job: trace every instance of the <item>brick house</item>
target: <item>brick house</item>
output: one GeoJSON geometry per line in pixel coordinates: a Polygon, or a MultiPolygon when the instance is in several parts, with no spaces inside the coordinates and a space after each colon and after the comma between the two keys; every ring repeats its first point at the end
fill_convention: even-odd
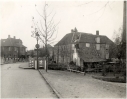
{"type": "Polygon", "coordinates": [[[96,35],[90,34],[91,33],[87,33],[77,32],[79,31],[75,28],[75,29],[70,31],[72,32],[67,34],[54,46],[54,60],[57,62],[67,64],[71,62],[71,61],[75,62],[77,66],[83,66],[84,62],[89,62],[89,63],[106,61],[107,60],[111,58],[115,58],[116,50],[116,46],[107,36],[99,35],[99,31],[96,31],[96,35]]]}
{"type": "Polygon", "coordinates": [[[11,38],[9,34],[7,39],[1,39],[1,57],[8,58],[16,58],[25,57],[26,52],[26,48],[23,44],[22,40],[18,39],[16,39],[15,35],[14,38],[11,38]]]}

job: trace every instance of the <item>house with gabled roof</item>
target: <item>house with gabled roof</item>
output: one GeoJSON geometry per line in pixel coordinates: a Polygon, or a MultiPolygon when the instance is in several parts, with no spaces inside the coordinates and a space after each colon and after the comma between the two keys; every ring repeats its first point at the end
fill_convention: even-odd
{"type": "Polygon", "coordinates": [[[23,43],[21,39],[16,39],[15,35],[14,38],[11,38],[11,36],[9,34],[7,39],[1,39],[1,56],[7,58],[14,58],[25,57],[26,49],[27,47],[23,45],[23,43]]]}
{"type": "Polygon", "coordinates": [[[96,31],[96,35],[94,35],[89,33],[77,32],[79,31],[75,28],[75,29],[70,31],[72,32],[67,34],[54,46],[54,58],[56,62],[63,63],[67,64],[72,61],[76,63],[76,65],[81,66],[83,66],[84,62],[90,62],[88,63],[98,62],[102,62],[112,58],[116,58],[116,54],[117,50],[116,51],[116,46],[107,36],[99,35],[99,31],[96,31]]]}

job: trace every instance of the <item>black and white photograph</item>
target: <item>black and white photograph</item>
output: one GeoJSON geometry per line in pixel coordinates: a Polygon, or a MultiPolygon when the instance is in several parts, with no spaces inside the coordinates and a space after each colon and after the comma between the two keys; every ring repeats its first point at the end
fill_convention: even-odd
{"type": "Polygon", "coordinates": [[[50,98],[58,99],[67,98],[82,98],[86,99],[93,98],[91,99],[98,98],[114,99],[119,98],[126,99],[126,10],[127,0],[0,0],[0,79],[1,83],[0,88],[0,97],[3,98],[50,98]]]}

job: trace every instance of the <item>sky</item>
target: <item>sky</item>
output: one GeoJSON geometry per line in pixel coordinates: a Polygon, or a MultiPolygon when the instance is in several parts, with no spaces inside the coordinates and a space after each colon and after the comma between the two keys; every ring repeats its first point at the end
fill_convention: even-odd
{"type": "MultiPolygon", "coordinates": [[[[65,36],[66,34],[71,32],[71,29],[73,29],[76,27],[79,32],[89,33],[94,34],[96,34],[96,30],[99,30],[99,34],[101,35],[105,35],[112,40],[113,40],[114,35],[114,31],[118,31],[121,26],[122,28],[123,20],[123,1],[88,1],[84,0],[80,1],[76,0],[71,1],[59,0],[61,1],[56,0],[58,1],[46,1],[47,5],[48,3],[48,8],[47,13],[51,13],[50,16],[52,16],[55,14],[54,20],[53,20],[55,24],[59,23],[57,27],[58,34],[57,32],[53,37],[53,39],[57,33],[57,37],[51,45],[55,44],[65,36]]],[[[0,1],[0,24],[1,22],[0,26],[0,37],[1,39],[5,39],[10,35],[12,36],[10,37],[16,36],[16,40],[20,38],[23,42],[23,46],[24,44],[27,48],[27,50],[33,49],[35,48],[36,40],[35,38],[31,37],[33,29],[33,28],[30,27],[34,25],[33,24],[32,18],[34,17],[35,23],[36,21],[40,25],[39,23],[42,19],[38,13],[43,14],[43,7],[45,2],[41,0],[21,0],[5,0],[0,1]]],[[[42,48],[43,44],[40,40],[39,43],[42,48]]]]}

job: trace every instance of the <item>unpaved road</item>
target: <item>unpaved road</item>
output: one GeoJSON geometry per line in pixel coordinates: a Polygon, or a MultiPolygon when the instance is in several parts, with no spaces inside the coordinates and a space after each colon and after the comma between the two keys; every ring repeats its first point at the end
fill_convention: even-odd
{"type": "Polygon", "coordinates": [[[41,71],[43,75],[52,86],[58,91],[61,96],[61,97],[66,98],[126,98],[126,84],[124,83],[116,83],[103,81],[92,78],[90,74],[86,74],[85,76],[82,74],[78,74],[71,72],[66,71],[48,70],[47,74],[44,70],[39,70],[41,71]]]}

